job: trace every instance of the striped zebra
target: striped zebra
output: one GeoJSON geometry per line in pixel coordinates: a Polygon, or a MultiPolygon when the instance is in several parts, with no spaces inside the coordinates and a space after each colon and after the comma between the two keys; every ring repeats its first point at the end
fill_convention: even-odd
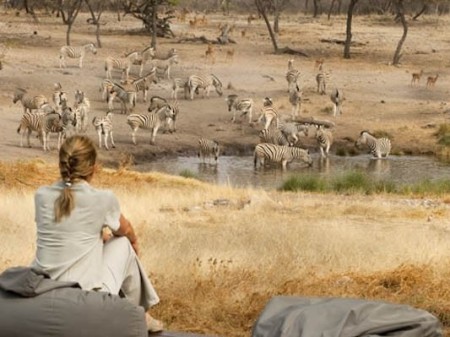
{"type": "Polygon", "coordinates": [[[128,112],[131,112],[136,105],[136,101],[137,93],[132,89],[127,89],[120,85],[115,83],[109,92],[110,96],[109,95],[108,107],[112,107],[112,102],[116,97],[120,100],[121,104],[121,114],[128,114],[128,112]],[[128,106],[129,105],[132,107],[128,108],[128,106]]]}
{"type": "Polygon", "coordinates": [[[301,106],[302,96],[302,92],[299,87],[296,83],[293,83],[289,88],[289,101],[292,106],[292,119],[294,119],[298,116],[301,106]]]}
{"type": "Polygon", "coordinates": [[[279,145],[288,146],[290,145],[288,140],[284,134],[278,129],[272,129],[264,129],[259,132],[259,136],[261,144],[262,143],[269,143],[279,145]]]}
{"type": "Polygon", "coordinates": [[[140,52],[139,62],[140,64],[139,76],[142,77],[142,74],[145,66],[148,61],[153,59],[155,55],[155,50],[153,47],[149,46],[140,52]]]}
{"type": "Polygon", "coordinates": [[[105,59],[105,70],[107,79],[112,79],[112,70],[119,69],[122,73],[122,77],[125,82],[128,82],[129,78],[129,74],[132,64],[138,60],[140,56],[138,51],[135,51],[128,54],[126,54],[124,58],[116,58],[109,56],[105,59]]]}
{"type": "Polygon", "coordinates": [[[151,71],[144,76],[139,77],[135,78],[132,76],[129,77],[130,83],[129,87],[132,87],[136,93],[142,92],[143,96],[143,102],[147,102],[147,100],[148,92],[150,88],[150,84],[154,83],[154,84],[158,83],[158,80],[156,74],[156,68],[154,67],[151,71]]]}
{"type": "Polygon", "coordinates": [[[232,123],[233,122],[235,122],[236,118],[236,113],[239,112],[241,118],[246,115],[248,116],[248,121],[250,125],[252,122],[252,114],[254,103],[252,99],[251,98],[239,99],[238,95],[233,94],[227,96],[226,100],[229,112],[233,111],[232,123]]]}
{"type": "Polygon", "coordinates": [[[59,82],[56,83],[54,83],[54,90],[52,96],[52,100],[56,107],[57,112],[61,112],[61,108],[63,103],[63,101],[67,102],[67,93],[61,89],[63,88],[59,82]]]}
{"type": "Polygon", "coordinates": [[[296,69],[294,68],[293,63],[294,63],[294,59],[290,59],[288,62],[288,69],[285,77],[288,83],[288,89],[292,87],[290,86],[297,85],[298,85],[298,79],[300,75],[300,72],[296,69]]]}
{"type": "Polygon", "coordinates": [[[339,115],[342,114],[342,105],[344,98],[343,93],[340,89],[336,88],[335,88],[332,93],[331,92],[330,98],[333,104],[333,116],[339,115]]]}
{"type": "Polygon", "coordinates": [[[152,64],[156,69],[157,74],[158,78],[163,79],[167,78],[168,80],[172,79],[170,77],[170,71],[171,67],[175,64],[178,64],[178,54],[174,54],[172,55],[166,59],[153,59],[152,64]]]}
{"type": "Polygon", "coordinates": [[[321,157],[324,158],[328,157],[329,152],[330,148],[333,143],[333,135],[331,131],[326,129],[321,125],[318,125],[317,128],[315,137],[319,147],[321,153],[321,157]]]}
{"type": "Polygon", "coordinates": [[[325,95],[326,93],[326,84],[328,80],[329,76],[327,72],[326,74],[323,70],[323,67],[321,63],[319,66],[319,67],[317,75],[316,74],[317,92],[321,95],[325,95]]]}
{"type": "Polygon", "coordinates": [[[75,101],[74,106],[77,119],[76,127],[77,133],[84,133],[87,131],[88,123],[88,117],[90,109],[90,102],[83,91],[77,89],[75,92],[75,101]]]}
{"type": "Polygon", "coordinates": [[[203,89],[204,91],[203,97],[209,97],[210,88],[214,86],[214,87],[218,95],[222,96],[223,92],[222,87],[222,82],[213,74],[205,76],[191,75],[188,80],[188,86],[190,94],[190,99],[193,100],[194,94],[198,92],[199,89],[203,89]]]}
{"type": "Polygon", "coordinates": [[[208,162],[209,164],[212,158],[214,158],[215,163],[217,163],[220,153],[220,147],[218,142],[217,141],[208,139],[202,137],[198,139],[198,147],[199,145],[198,157],[201,158],[201,159],[204,164],[207,158],[208,162]]]}
{"type": "Polygon", "coordinates": [[[279,120],[278,113],[273,106],[273,102],[271,98],[267,97],[263,99],[263,108],[261,109],[260,116],[256,122],[261,123],[264,119],[265,123],[264,129],[268,130],[274,120],[275,122],[275,128],[279,128],[279,120]]]}
{"type": "Polygon", "coordinates": [[[17,131],[21,136],[20,141],[20,146],[23,147],[23,137],[27,132],[27,144],[31,149],[30,136],[33,131],[37,132],[39,140],[43,145],[42,130],[42,120],[46,113],[38,112],[34,113],[30,112],[25,112],[22,117],[17,131]]]}
{"type": "Polygon", "coordinates": [[[167,100],[167,99],[164,98],[160,96],[152,96],[150,99],[150,103],[147,110],[149,112],[154,112],[162,107],[167,105],[169,104],[167,100]]]}
{"type": "Polygon", "coordinates": [[[299,135],[300,136],[308,137],[308,126],[302,124],[296,123],[280,123],[279,125],[279,129],[280,131],[284,136],[287,140],[289,145],[293,146],[298,143],[299,139],[299,135]]]}
{"type": "Polygon", "coordinates": [[[23,107],[24,113],[28,112],[26,111],[32,112],[32,110],[36,110],[40,108],[43,104],[48,103],[49,103],[47,99],[44,95],[37,95],[33,96],[29,95],[25,89],[19,88],[15,91],[13,98],[13,102],[14,104],[19,101],[21,102],[23,107]]]}
{"type": "Polygon", "coordinates": [[[272,162],[281,163],[283,169],[286,169],[288,163],[292,162],[294,159],[298,159],[306,163],[310,166],[312,165],[312,159],[309,154],[308,150],[302,149],[297,147],[281,146],[273,144],[265,143],[261,143],[256,145],[254,152],[254,164],[255,168],[258,167],[258,161],[260,167],[264,165],[266,160],[272,162]]]}
{"type": "Polygon", "coordinates": [[[108,79],[104,79],[101,83],[101,85],[99,89],[102,93],[102,100],[106,101],[107,103],[109,100],[109,92],[115,83],[112,80],[108,79]]]}
{"type": "Polygon", "coordinates": [[[173,99],[177,99],[177,95],[180,90],[183,90],[184,94],[184,98],[187,99],[189,94],[189,91],[188,78],[181,78],[177,77],[172,79],[172,85],[171,90],[172,88],[171,96],[173,99]]]}
{"type": "Polygon", "coordinates": [[[166,126],[168,126],[168,130],[167,131],[171,133],[176,132],[176,124],[177,118],[179,114],[179,105],[177,100],[173,100],[170,102],[166,100],[166,99],[159,96],[152,96],[150,100],[150,103],[147,110],[149,112],[156,112],[161,108],[165,106],[169,106],[173,111],[173,115],[172,122],[169,124],[166,123],[166,126]]]}
{"type": "Polygon", "coordinates": [[[108,138],[110,138],[112,148],[115,148],[115,145],[113,137],[113,124],[112,122],[113,116],[112,112],[108,112],[105,116],[101,117],[93,117],[92,123],[98,135],[99,147],[101,150],[102,146],[102,136],[103,138],[103,142],[106,150],[109,150],[108,142],[108,138]]]}
{"type": "Polygon", "coordinates": [[[372,155],[377,158],[388,157],[391,149],[391,142],[388,138],[384,137],[380,138],[377,138],[368,131],[364,130],[365,131],[361,131],[360,135],[356,142],[356,147],[360,147],[362,145],[367,145],[372,155]]]}
{"type": "Polygon", "coordinates": [[[79,47],[65,46],[61,47],[59,59],[60,59],[60,68],[66,67],[66,57],[71,58],[78,58],[79,60],[79,68],[82,68],[83,59],[85,56],[86,52],[90,52],[95,55],[97,53],[97,49],[93,43],[89,43],[79,47]]]}
{"type": "Polygon", "coordinates": [[[170,126],[173,120],[174,116],[174,111],[172,106],[167,105],[158,109],[155,113],[145,114],[130,114],[127,118],[127,124],[131,127],[132,131],[132,141],[134,145],[137,145],[135,135],[139,128],[144,129],[151,130],[152,134],[150,144],[154,144],[156,136],[158,130],[164,123],[170,126]]]}

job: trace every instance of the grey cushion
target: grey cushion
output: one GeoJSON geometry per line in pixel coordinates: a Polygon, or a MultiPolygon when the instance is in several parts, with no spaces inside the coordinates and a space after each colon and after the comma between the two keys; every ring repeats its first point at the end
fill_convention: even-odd
{"type": "Polygon", "coordinates": [[[135,306],[125,299],[107,293],[81,290],[76,283],[54,281],[41,271],[26,267],[14,267],[3,272],[0,276],[0,336],[5,337],[45,337],[53,336],[67,337],[143,337],[148,335],[145,320],[145,313],[142,307],[135,306]]]}
{"type": "Polygon", "coordinates": [[[416,309],[410,306],[358,299],[332,298],[311,298],[287,296],[279,296],[271,299],[260,315],[253,328],[252,337],[364,337],[386,336],[397,337],[442,337],[442,329],[439,320],[427,311],[416,309]]]}

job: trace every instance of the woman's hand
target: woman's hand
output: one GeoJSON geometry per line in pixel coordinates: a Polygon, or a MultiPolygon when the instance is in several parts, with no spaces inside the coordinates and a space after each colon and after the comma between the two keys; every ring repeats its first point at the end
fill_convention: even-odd
{"type": "Polygon", "coordinates": [[[103,228],[102,226],[101,236],[104,243],[106,242],[113,237],[113,234],[111,230],[108,226],[104,226],[103,228]]]}

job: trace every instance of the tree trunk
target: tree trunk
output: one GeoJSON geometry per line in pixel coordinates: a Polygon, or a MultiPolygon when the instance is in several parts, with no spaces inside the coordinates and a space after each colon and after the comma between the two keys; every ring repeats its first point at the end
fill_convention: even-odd
{"type": "Polygon", "coordinates": [[[341,14],[342,0],[338,0],[338,4],[337,13],[339,15],[341,14]]]}
{"type": "Polygon", "coordinates": [[[396,0],[395,5],[396,5],[397,15],[400,19],[403,27],[403,34],[401,38],[398,43],[393,59],[393,65],[398,65],[402,56],[401,51],[403,44],[406,39],[408,30],[408,26],[405,17],[403,2],[403,0],[396,0]]]}
{"type": "Polygon", "coordinates": [[[413,21],[418,20],[416,19],[428,10],[428,4],[424,3],[422,9],[411,19],[415,20],[413,21]]]}
{"type": "Polygon", "coordinates": [[[308,10],[308,8],[309,0],[305,0],[305,2],[304,13],[307,14],[308,10]]]}
{"type": "Polygon", "coordinates": [[[274,18],[274,22],[273,29],[276,34],[280,33],[279,32],[279,24],[280,12],[278,8],[275,9],[274,18]]]}
{"type": "Polygon", "coordinates": [[[91,23],[95,25],[96,27],[96,39],[97,43],[96,44],[98,48],[102,48],[102,44],[100,38],[100,18],[102,14],[103,10],[103,2],[99,2],[98,5],[98,15],[97,17],[93,9],[89,0],[85,0],[91,15],[92,21],[91,23]]]}
{"type": "Polygon", "coordinates": [[[152,31],[151,48],[152,46],[155,50],[156,49],[157,41],[157,4],[156,0],[153,0],[152,3],[152,31]]]}
{"type": "Polygon", "coordinates": [[[329,8],[328,15],[328,20],[330,20],[330,18],[334,5],[334,4],[336,0],[332,0],[329,8]]]}
{"type": "Polygon", "coordinates": [[[358,0],[351,0],[348,9],[347,15],[346,32],[346,39],[344,49],[344,57],[345,59],[349,59],[351,58],[350,54],[350,50],[352,35],[352,20],[354,8],[355,7],[358,0]]]}
{"type": "Polygon", "coordinates": [[[313,0],[314,10],[313,17],[316,18],[318,16],[319,12],[320,0],[313,0]]]}
{"type": "Polygon", "coordinates": [[[275,53],[279,52],[278,51],[278,47],[276,37],[274,33],[271,25],[268,19],[267,13],[263,3],[262,4],[262,0],[255,0],[255,3],[259,13],[261,14],[265,22],[271,38],[275,53]]]}
{"type": "Polygon", "coordinates": [[[70,46],[70,33],[72,28],[73,22],[74,21],[70,21],[67,25],[66,38],[66,45],[70,46]]]}

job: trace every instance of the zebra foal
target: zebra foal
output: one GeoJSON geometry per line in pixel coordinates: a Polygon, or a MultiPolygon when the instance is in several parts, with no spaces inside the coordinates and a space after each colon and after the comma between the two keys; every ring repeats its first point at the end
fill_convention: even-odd
{"type": "Polygon", "coordinates": [[[83,68],[82,67],[83,60],[86,54],[86,52],[90,52],[95,55],[97,53],[97,49],[93,43],[89,43],[79,47],[65,46],[61,47],[59,59],[60,59],[60,68],[65,68],[66,66],[66,58],[78,58],[79,60],[79,68],[83,68]]]}
{"type": "Polygon", "coordinates": [[[220,147],[218,142],[217,141],[208,139],[201,137],[198,141],[199,148],[198,157],[201,158],[202,162],[205,163],[207,157],[208,162],[209,164],[212,157],[214,158],[215,163],[217,163],[219,155],[220,155],[220,147]]]}
{"type": "Polygon", "coordinates": [[[283,169],[286,169],[288,163],[292,162],[294,159],[298,159],[306,163],[311,166],[313,161],[309,154],[307,150],[296,147],[282,146],[266,143],[261,143],[256,145],[254,152],[254,164],[255,168],[259,166],[264,166],[266,160],[277,163],[281,163],[283,169]]]}
{"type": "Polygon", "coordinates": [[[250,98],[239,99],[238,95],[233,94],[227,96],[226,100],[229,112],[233,111],[232,123],[236,121],[236,113],[239,112],[241,118],[246,115],[248,116],[248,121],[250,125],[252,122],[252,114],[254,103],[252,99],[250,98]]]}
{"type": "Polygon", "coordinates": [[[368,131],[364,130],[365,131],[361,131],[360,135],[355,144],[357,148],[362,145],[366,145],[369,149],[370,153],[377,158],[388,157],[391,149],[391,142],[388,138],[384,137],[380,138],[377,138],[368,131]]]}
{"type": "Polygon", "coordinates": [[[110,138],[112,147],[115,148],[115,145],[113,137],[113,129],[112,116],[113,116],[112,112],[107,112],[106,116],[100,117],[93,117],[92,123],[98,135],[99,147],[101,150],[102,146],[102,137],[103,137],[105,149],[109,150],[108,142],[108,138],[110,138]]]}
{"type": "Polygon", "coordinates": [[[137,131],[139,128],[147,130],[151,130],[152,133],[151,137],[150,144],[154,144],[156,136],[158,130],[164,123],[170,126],[174,118],[174,108],[170,105],[166,105],[159,108],[156,112],[149,114],[130,114],[127,118],[127,123],[132,130],[132,141],[134,145],[137,145],[135,136],[137,131]]]}

